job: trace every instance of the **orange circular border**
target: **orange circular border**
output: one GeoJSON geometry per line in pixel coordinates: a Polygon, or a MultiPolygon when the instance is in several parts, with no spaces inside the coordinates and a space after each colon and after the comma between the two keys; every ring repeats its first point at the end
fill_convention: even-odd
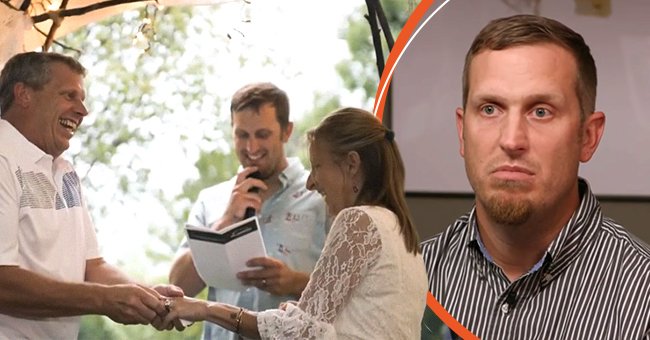
{"type": "MultiPolygon", "coordinates": [[[[428,8],[434,4],[435,0],[422,0],[408,19],[397,39],[393,48],[389,55],[375,96],[374,111],[375,116],[381,121],[383,120],[383,112],[387,93],[386,89],[390,84],[395,66],[399,57],[428,8]]],[[[452,330],[456,334],[463,339],[469,339],[473,340],[478,338],[469,331],[452,316],[444,308],[435,298],[430,292],[427,292],[426,302],[428,307],[436,314],[438,318],[452,330]]]]}

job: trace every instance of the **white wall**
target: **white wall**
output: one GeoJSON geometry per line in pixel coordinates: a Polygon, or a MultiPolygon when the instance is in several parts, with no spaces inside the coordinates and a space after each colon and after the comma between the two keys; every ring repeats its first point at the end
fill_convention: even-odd
{"type": "MultiPolygon", "coordinates": [[[[536,0],[452,0],[425,25],[407,49],[397,65],[393,80],[393,127],[407,167],[406,189],[411,192],[452,193],[471,192],[460,155],[454,120],[454,109],[461,105],[461,75],[465,53],[478,31],[492,19],[519,13],[504,2],[523,5],[536,0]]],[[[594,158],[581,166],[581,175],[589,180],[595,193],[601,195],[650,196],[650,55],[650,0],[611,0],[611,15],[607,17],[587,16],[576,13],[576,4],[585,0],[540,0],[539,14],[559,20],[582,35],[592,50],[598,70],[598,82],[597,109],[605,112],[607,119],[604,137],[594,158]]],[[[441,6],[442,1],[436,1],[433,7],[441,6]]]]}

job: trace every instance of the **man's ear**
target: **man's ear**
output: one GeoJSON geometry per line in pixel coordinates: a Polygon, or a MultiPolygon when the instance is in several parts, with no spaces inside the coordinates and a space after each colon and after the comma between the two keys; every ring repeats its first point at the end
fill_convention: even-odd
{"type": "Polygon", "coordinates": [[[14,99],[14,103],[22,107],[28,107],[31,102],[33,94],[33,89],[21,82],[19,82],[14,85],[13,89],[14,99]]]}
{"type": "Polygon", "coordinates": [[[464,157],[464,140],[463,135],[464,123],[463,119],[464,115],[464,111],[462,108],[458,107],[455,112],[456,112],[455,117],[456,115],[456,124],[458,136],[460,147],[460,153],[461,157],[464,157]]]}
{"type": "Polygon", "coordinates": [[[580,161],[584,163],[590,160],[596,151],[597,148],[604,132],[605,122],[605,115],[603,112],[597,111],[586,117],[585,121],[583,125],[581,145],[580,161]]]}
{"type": "Polygon", "coordinates": [[[293,130],[293,122],[288,122],[286,126],[281,133],[281,141],[284,143],[288,142],[293,130]]]}

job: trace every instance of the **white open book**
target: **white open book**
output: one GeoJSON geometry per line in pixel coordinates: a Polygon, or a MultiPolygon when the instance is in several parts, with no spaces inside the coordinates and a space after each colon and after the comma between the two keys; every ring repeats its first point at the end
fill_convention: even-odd
{"type": "Polygon", "coordinates": [[[253,216],[218,231],[186,225],[188,240],[194,263],[198,273],[207,285],[214,287],[240,291],[246,288],[236,276],[237,272],[255,269],[245,265],[249,259],[257,257],[267,257],[266,252],[259,226],[257,216],[253,216]]]}

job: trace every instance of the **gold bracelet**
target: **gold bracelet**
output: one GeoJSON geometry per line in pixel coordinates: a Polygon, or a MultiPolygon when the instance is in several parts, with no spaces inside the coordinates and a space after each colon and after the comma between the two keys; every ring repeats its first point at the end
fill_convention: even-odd
{"type": "Polygon", "coordinates": [[[235,333],[239,334],[240,332],[240,328],[241,320],[244,310],[241,306],[236,316],[236,322],[235,333]]]}

